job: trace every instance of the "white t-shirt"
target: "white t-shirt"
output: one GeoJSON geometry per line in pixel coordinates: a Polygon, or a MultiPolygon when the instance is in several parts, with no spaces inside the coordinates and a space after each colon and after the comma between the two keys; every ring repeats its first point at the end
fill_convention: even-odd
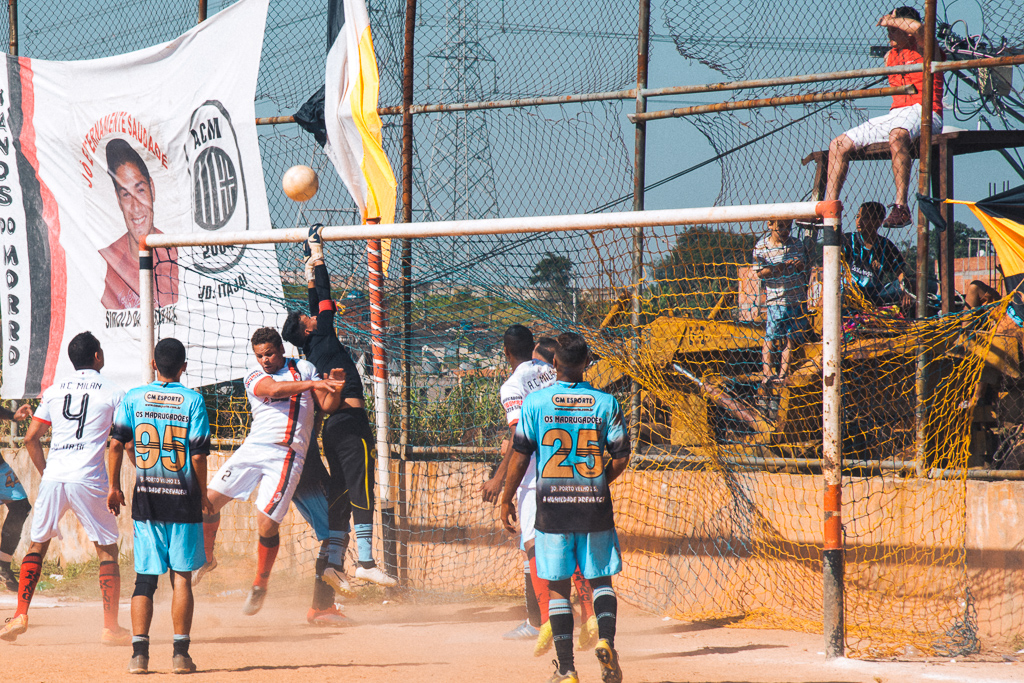
{"type": "MultiPolygon", "coordinates": [[[[506,382],[500,388],[500,399],[506,414],[506,419],[509,426],[513,427],[519,423],[523,401],[528,394],[536,390],[550,386],[555,382],[555,373],[553,368],[545,362],[537,360],[531,360],[520,364],[506,382]]],[[[531,458],[528,468],[520,485],[520,489],[534,490],[536,486],[536,465],[535,458],[531,458]]]]}
{"type": "Polygon", "coordinates": [[[275,381],[281,382],[317,380],[321,379],[314,366],[306,360],[286,358],[284,366],[273,375],[269,375],[260,368],[251,371],[246,377],[244,383],[253,417],[249,433],[245,440],[246,444],[274,445],[292,449],[301,456],[305,455],[312,434],[315,404],[311,389],[287,398],[261,398],[252,392],[260,381],[268,377],[275,381]]]}
{"type": "Polygon", "coordinates": [[[42,479],[56,482],[73,483],[84,483],[106,487],[108,482],[104,461],[105,450],[114,415],[125,394],[117,385],[105,378],[96,369],[77,370],[46,389],[33,418],[52,426],[51,443],[42,479]]]}
{"type": "MultiPolygon", "coordinates": [[[[765,289],[766,305],[802,304],[806,299],[807,282],[805,268],[784,274],[762,278],[765,289]]],[[[790,234],[782,245],[774,245],[771,240],[771,234],[762,237],[754,247],[753,256],[758,270],[768,266],[777,266],[789,260],[799,259],[806,267],[807,261],[806,252],[802,241],[790,234]]]]}

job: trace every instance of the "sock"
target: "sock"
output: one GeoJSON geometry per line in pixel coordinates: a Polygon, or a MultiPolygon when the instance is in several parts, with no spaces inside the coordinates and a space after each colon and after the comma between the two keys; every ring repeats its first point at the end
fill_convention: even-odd
{"type": "Polygon", "coordinates": [[[190,644],[190,635],[173,634],[173,655],[183,655],[187,656],[190,644]]]}
{"type": "Polygon", "coordinates": [[[104,627],[115,631],[118,627],[118,613],[121,584],[119,566],[117,562],[112,561],[100,562],[99,575],[99,581],[103,603],[104,621],[104,627]]]}
{"type": "Polygon", "coordinates": [[[614,641],[616,630],[617,608],[617,597],[611,585],[603,585],[593,589],[593,607],[596,613],[598,621],[599,638],[606,640],[614,647],[614,641]]]}
{"type": "Polygon", "coordinates": [[[524,589],[529,623],[536,628],[539,628],[544,624],[540,617],[540,610],[536,593],[533,586],[532,575],[530,569],[530,563],[528,559],[524,563],[524,589]]]}
{"type": "Polygon", "coordinates": [[[312,609],[320,611],[328,609],[333,605],[335,594],[331,586],[324,582],[321,577],[328,564],[325,551],[322,557],[318,557],[315,566],[315,575],[312,602],[312,609]]]}
{"type": "Polygon", "coordinates": [[[327,539],[328,549],[328,565],[337,568],[340,570],[344,567],[344,558],[349,541],[349,531],[337,531],[331,530],[327,539]]]}
{"type": "Polygon", "coordinates": [[[539,609],[541,625],[549,620],[549,593],[548,582],[537,575],[536,562],[536,557],[530,557],[531,578],[539,609]]]}
{"type": "Polygon", "coordinates": [[[278,533],[271,537],[259,537],[257,565],[257,575],[253,585],[261,588],[266,589],[270,573],[279,550],[280,538],[278,533]]]}
{"type": "Polygon", "coordinates": [[[216,536],[219,529],[221,518],[220,513],[214,513],[216,514],[204,516],[204,546],[207,563],[213,559],[216,536]]]}
{"type": "Polygon", "coordinates": [[[593,593],[589,582],[583,576],[578,566],[574,574],[573,573],[572,581],[576,589],[581,609],[581,618],[584,622],[595,614],[593,603],[593,593]]]}
{"type": "Polygon", "coordinates": [[[138,656],[149,656],[149,649],[150,639],[148,635],[133,635],[132,639],[133,657],[138,656]]]}
{"type": "Polygon", "coordinates": [[[553,636],[553,640],[559,664],[559,673],[564,674],[574,670],[573,639],[573,614],[568,600],[560,598],[551,598],[549,602],[549,615],[553,636]]]}
{"type": "Polygon", "coordinates": [[[38,553],[29,553],[24,556],[20,566],[18,601],[15,616],[27,614],[28,609],[41,574],[42,555],[38,553]]]}
{"type": "Polygon", "coordinates": [[[7,501],[7,514],[0,532],[0,563],[9,571],[12,555],[16,550],[21,538],[24,524],[31,510],[31,506],[27,500],[7,501]]]}
{"type": "Polygon", "coordinates": [[[358,556],[361,566],[368,568],[374,566],[374,562],[372,552],[372,524],[355,524],[354,527],[356,537],[358,556]]]}

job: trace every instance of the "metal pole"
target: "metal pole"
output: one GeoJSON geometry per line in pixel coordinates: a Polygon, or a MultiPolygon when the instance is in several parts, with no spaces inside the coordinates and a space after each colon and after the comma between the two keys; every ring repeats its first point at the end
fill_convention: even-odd
{"type": "MultiPolygon", "coordinates": [[[[936,0],[927,0],[925,9],[924,38],[922,57],[921,125],[919,163],[919,194],[929,195],[931,160],[933,85],[931,65],[934,53],[936,0]]],[[[927,466],[925,462],[927,437],[926,431],[928,392],[927,370],[928,350],[919,345],[917,357],[916,380],[916,402],[915,409],[917,450],[920,472],[927,466]]],[[[928,316],[927,291],[929,236],[929,223],[919,208],[918,214],[916,279],[917,297],[916,315],[919,320],[928,316]]]]}
{"type": "Polygon", "coordinates": [[[822,471],[824,482],[823,585],[823,624],[826,658],[832,658],[844,656],[845,624],[843,601],[844,556],[841,513],[841,483],[842,467],[841,436],[841,364],[842,330],[840,279],[841,241],[841,203],[837,201],[822,202],[824,219],[823,252],[823,281],[822,304],[823,318],[822,341],[822,423],[823,445],[822,471]]]}
{"type": "Polygon", "coordinates": [[[393,507],[390,483],[390,460],[388,402],[387,392],[388,386],[386,353],[384,343],[384,334],[386,322],[383,306],[383,282],[381,238],[370,238],[367,243],[371,324],[371,337],[376,435],[378,495],[380,503],[384,533],[385,555],[387,555],[389,521],[393,523],[393,507]]]}
{"type": "Polygon", "coordinates": [[[201,23],[207,19],[207,0],[198,0],[198,23],[201,23]]]}
{"type": "Polygon", "coordinates": [[[18,37],[18,7],[17,0],[9,0],[9,54],[16,56],[19,54],[18,37]]]}
{"type": "MultiPolygon", "coordinates": [[[[414,92],[414,37],[416,21],[416,0],[406,0],[403,69],[402,165],[402,223],[412,223],[413,161],[413,116],[411,110],[414,92]]],[[[400,448],[400,467],[404,467],[410,442],[411,414],[412,346],[412,239],[402,239],[401,244],[402,336],[401,421],[400,448]]],[[[399,571],[395,574],[404,577],[407,559],[404,543],[400,543],[398,557],[399,571]]],[[[404,478],[400,476],[399,501],[399,514],[403,516],[405,500],[404,478]]]]}
{"type": "Polygon", "coordinates": [[[148,383],[154,380],[153,358],[155,341],[155,302],[153,276],[153,258],[151,252],[147,250],[139,250],[139,283],[142,357],[141,378],[144,383],[148,383]]]}
{"type": "MultiPolygon", "coordinates": [[[[636,226],[633,231],[632,254],[632,275],[633,283],[631,320],[632,332],[632,352],[635,359],[639,352],[639,330],[642,304],[644,231],[642,226],[636,226]]],[[[642,92],[647,86],[648,76],[650,0],[639,0],[636,114],[646,113],[646,97],[642,92]]],[[[644,205],[646,138],[646,121],[638,120],[635,125],[634,189],[633,211],[644,211],[644,205]]],[[[634,380],[631,388],[630,437],[634,453],[639,447],[639,442],[641,410],[641,396],[639,383],[634,380]]]]}
{"type": "MultiPolygon", "coordinates": [[[[942,311],[944,315],[950,313],[955,287],[955,253],[954,204],[942,204],[942,214],[947,226],[946,230],[940,234],[940,291],[942,311]]],[[[933,176],[932,181],[935,196],[945,199],[953,197],[954,161],[953,151],[947,141],[940,142],[938,158],[936,166],[938,170],[937,178],[933,176]]]]}

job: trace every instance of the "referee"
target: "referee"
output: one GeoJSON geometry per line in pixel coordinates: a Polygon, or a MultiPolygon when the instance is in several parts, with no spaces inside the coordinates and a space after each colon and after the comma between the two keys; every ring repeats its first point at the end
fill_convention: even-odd
{"type": "MultiPolygon", "coordinates": [[[[329,501],[330,507],[341,506],[340,514],[330,514],[332,519],[348,520],[351,513],[358,551],[358,564],[353,576],[388,588],[398,582],[376,566],[372,553],[374,498],[374,476],[376,459],[373,435],[366,412],[362,383],[349,351],[338,338],[334,323],[336,308],[331,296],[330,278],[325,264],[320,234],[321,224],[310,227],[306,248],[306,271],[309,305],[309,316],[296,311],[290,312],[282,328],[282,338],[299,348],[322,376],[336,368],[343,368],[346,378],[341,395],[341,407],[325,419],[322,432],[323,453],[330,471],[329,501]]],[[[323,573],[323,580],[340,592],[346,592],[343,569],[339,566],[323,573]]]]}

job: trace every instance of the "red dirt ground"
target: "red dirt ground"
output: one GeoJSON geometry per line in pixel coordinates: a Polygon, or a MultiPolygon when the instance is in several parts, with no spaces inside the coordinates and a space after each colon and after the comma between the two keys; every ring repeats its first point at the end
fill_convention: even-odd
{"type": "MultiPolygon", "coordinates": [[[[313,628],[304,622],[309,597],[283,580],[272,586],[265,608],[251,618],[239,613],[243,598],[239,589],[222,596],[206,595],[199,586],[191,652],[200,670],[196,675],[201,681],[401,681],[405,683],[484,681],[499,683],[546,681],[551,672],[552,653],[540,658],[531,657],[532,643],[503,641],[500,635],[522,619],[523,609],[508,599],[437,605],[407,601],[383,603],[378,599],[350,602],[345,609],[356,625],[338,629],[313,628]]],[[[906,681],[1014,681],[1024,679],[1024,664],[1006,661],[976,662],[872,662],[851,660],[825,661],[821,636],[778,631],[724,628],[719,624],[667,621],[626,607],[621,610],[617,643],[626,682],[896,683],[906,681]]],[[[33,606],[29,631],[12,644],[0,643],[0,654],[9,678],[28,681],[124,680],[131,649],[103,647],[98,642],[102,613],[99,602],[62,602],[42,595],[33,606]]],[[[157,599],[150,667],[159,675],[170,673],[171,635],[167,585],[163,581],[157,599]]],[[[598,665],[590,653],[577,653],[577,668],[584,683],[600,681],[598,665]]],[[[0,595],[0,613],[13,613],[14,594],[0,595]]],[[[121,615],[122,624],[129,624],[127,598],[132,589],[126,580],[121,615]]]]}

